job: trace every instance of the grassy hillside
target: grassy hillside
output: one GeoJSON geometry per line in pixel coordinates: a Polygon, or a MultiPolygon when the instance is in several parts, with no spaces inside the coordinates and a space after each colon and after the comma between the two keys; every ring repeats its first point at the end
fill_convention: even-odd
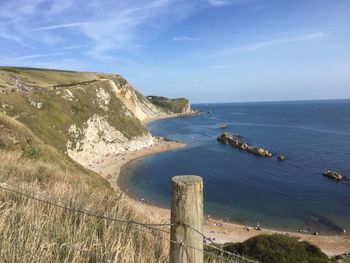
{"type": "Polygon", "coordinates": [[[152,103],[158,107],[165,109],[166,112],[171,113],[171,112],[176,113],[186,113],[182,111],[188,107],[190,101],[184,98],[170,99],[164,97],[156,96],[147,96],[147,99],[152,103]]]}
{"type": "MultiPolygon", "coordinates": [[[[40,202],[0,189],[0,262],[131,262],[165,262],[167,257],[167,245],[153,236],[139,231],[129,225],[86,216],[40,202]]],[[[46,199],[62,202],[76,208],[88,208],[93,211],[102,211],[119,218],[147,222],[147,219],[137,216],[131,208],[127,206],[121,194],[114,192],[106,181],[99,176],[83,168],[52,147],[46,144],[20,123],[0,113],[0,136],[1,140],[0,161],[0,186],[4,186],[3,182],[26,189],[31,192],[46,199]]]]}
{"type": "MultiPolygon", "coordinates": [[[[0,262],[155,262],[168,262],[168,243],[154,235],[154,231],[131,225],[90,216],[57,207],[49,203],[43,203],[27,197],[33,195],[52,202],[66,204],[76,209],[88,209],[100,215],[109,215],[115,218],[146,223],[150,220],[135,213],[133,209],[127,205],[122,193],[114,191],[106,180],[75,162],[67,154],[67,142],[80,143],[78,137],[83,135],[89,139],[97,135],[87,128],[92,119],[96,121],[92,129],[98,129],[97,140],[105,140],[107,144],[117,139],[104,136],[105,128],[115,131],[108,133],[113,135],[121,133],[123,138],[130,139],[148,132],[127,106],[136,105],[138,110],[146,108],[146,112],[155,112],[159,108],[148,108],[151,103],[141,94],[128,85],[126,80],[119,75],[96,73],[24,68],[0,67],[0,247],[0,262]],[[116,96],[117,89],[124,94],[134,94],[131,101],[125,102],[123,97],[116,96]],[[19,188],[26,196],[4,189],[9,186],[19,188]],[[87,133],[70,133],[71,127],[87,133]]],[[[94,140],[86,142],[93,145],[94,140]]]]}
{"type": "Polygon", "coordinates": [[[16,79],[20,81],[24,85],[30,88],[36,89],[41,88],[53,88],[59,86],[71,86],[79,83],[90,82],[103,78],[108,74],[104,74],[89,72],[82,72],[68,71],[45,69],[30,68],[10,67],[0,67],[0,88],[7,90],[12,90],[16,79]]]}
{"type": "MultiPolygon", "coordinates": [[[[3,154],[10,153],[17,153],[22,155],[20,156],[30,161],[35,161],[39,160],[42,162],[51,163],[60,168],[63,169],[69,173],[76,174],[84,174],[85,181],[90,185],[97,186],[110,187],[108,183],[99,176],[83,167],[75,162],[69,157],[56,148],[46,143],[40,139],[29,129],[25,125],[10,117],[0,113],[0,149],[3,154]]],[[[15,163],[8,163],[9,166],[15,163]]]]}
{"type": "Polygon", "coordinates": [[[0,68],[0,80],[6,85],[6,90],[10,90],[13,85],[8,81],[14,76],[19,79],[31,90],[27,92],[8,92],[0,94],[0,104],[1,110],[9,116],[14,117],[29,128],[40,138],[44,141],[63,151],[69,138],[68,131],[69,127],[73,124],[82,129],[89,118],[95,114],[105,117],[108,123],[124,134],[128,139],[146,132],[140,121],[132,116],[125,114],[126,110],[121,101],[115,96],[113,96],[113,91],[107,81],[98,80],[105,76],[118,82],[122,80],[116,76],[93,73],[83,73],[60,71],[29,69],[7,68],[0,68]],[[102,107],[98,100],[98,93],[102,90],[106,93],[110,94],[110,101],[107,109],[102,107]]]}

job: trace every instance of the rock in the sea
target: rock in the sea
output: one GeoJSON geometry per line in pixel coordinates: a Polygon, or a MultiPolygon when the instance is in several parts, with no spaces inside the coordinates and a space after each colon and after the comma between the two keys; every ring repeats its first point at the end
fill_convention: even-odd
{"type": "Polygon", "coordinates": [[[285,161],[286,159],[287,158],[283,155],[280,155],[276,158],[280,161],[285,161]]]}
{"type": "Polygon", "coordinates": [[[339,181],[344,179],[345,177],[342,175],[334,171],[331,171],[329,170],[322,173],[322,174],[327,177],[332,179],[337,180],[339,181]]]}
{"type": "Polygon", "coordinates": [[[217,137],[217,141],[224,144],[229,144],[240,149],[254,154],[259,156],[266,157],[270,157],[273,155],[268,150],[258,147],[253,147],[244,142],[243,140],[227,132],[224,132],[223,134],[217,137]]]}

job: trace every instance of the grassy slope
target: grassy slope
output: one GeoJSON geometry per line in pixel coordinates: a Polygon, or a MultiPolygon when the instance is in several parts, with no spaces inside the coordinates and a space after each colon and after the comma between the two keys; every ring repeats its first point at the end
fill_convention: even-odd
{"type": "Polygon", "coordinates": [[[34,85],[36,88],[28,92],[9,92],[0,94],[0,107],[3,106],[2,110],[11,117],[15,117],[29,128],[40,138],[46,143],[50,144],[64,152],[67,141],[69,139],[68,130],[71,124],[76,124],[78,128],[83,128],[85,123],[93,114],[97,114],[106,118],[108,123],[124,134],[128,139],[146,132],[144,128],[139,120],[124,114],[123,105],[121,101],[113,95],[113,92],[107,81],[94,81],[94,79],[105,78],[109,78],[115,81],[126,81],[108,74],[84,73],[39,70],[29,69],[12,69],[8,71],[0,68],[0,80],[8,79],[15,72],[20,72],[16,76],[28,86],[34,85]],[[96,98],[96,91],[101,88],[112,95],[107,111],[102,110],[98,105],[96,98]],[[30,101],[42,103],[42,107],[39,109],[31,105],[30,101]],[[62,98],[68,95],[67,89],[75,96],[72,100],[62,98]],[[64,86],[54,90],[52,86],[64,86]]]}
{"type": "Polygon", "coordinates": [[[84,177],[87,184],[98,187],[99,186],[110,188],[109,184],[98,175],[90,171],[73,161],[69,157],[59,150],[51,145],[47,144],[37,137],[34,133],[21,123],[1,113],[0,114],[0,149],[2,153],[13,152],[21,153],[22,157],[26,157],[34,159],[40,159],[40,161],[54,164],[61,169],[73,174],[84,174],[84,177]],[[31,154],[32,150],[39,154],[31,154]]]}
{"type": "MultiPolygon", "coordinates": [[[[72,123],[81,125],[94,113],[104,115],[112,125],[123,131],[126,136],[131,137],[145,131],[139,120],[123,115],[121,101],[112,97],[107,114],[94,102],[97,87],[107,91],[111,88],[104,82],[90,81],[98,75],[94,73],[82,73],[19,69],[0,70],[1,87],[7,86],[5,77],[15,72],[17,77],[32,85],[34,89],[27,93],[0,93],[0,106],[5,105],[5,114],[0,111],[0,181],[19,187],[26,188],[45,199],[58,200],[77,208],[87,207],[91,210],[107,212],[115,217],[130,220],[147,222],[147,219],[140,217],[126,204],[122,194],[114,191],[106,180],[76,163],[64,154],[68,126],[72,123]],[[53,85],[66,85],[79,102],[66,100],[56,94],[57,90],[49,88],[53,85]],[[33,101],[44,103],[40,110],[30,104],[28,97],[33,101]],[[76,81],[89,81],[83,84],[76,81]]],[[[88,217],[49,205],[40,203],[13,193],[0,189],[0,262],[152,262],[167,262],[167,245],[152,235],[146,234],[129,225],[88,217]]]]}
{"type": "MultiPolygon", "coordinates": [[[[127,81],[117,75],[36,69],[0,67],[0,92],[5,89],[6,93],[0,93],[0,187],[3,182],[27,189],[45,199],[63,202],[77,208],[88,208],[93,211],[100,211],[119,218],[147,223],[149,219],[135,213],[133,209],[126,204],[123,194],[113,190],[107,181],[73,161],[64,153],[70,125],[74,123],[80,128],[93,113],[107,117],[108,122],[130,138],[146,131],[138,119],[124,115],[122,102],[112,95],[107,112],[100,108],[95,100],[97,88],[111,93],[110,87],[104,79],[110,79],[123,86],[127,81]],[[13,86],[14,76],[23,84],[32,89],[28,92],[10,92],[13,86]],[[75,96],[71,101],[61,97],[67,94],[66,88],[75,96]],[[31,105],[30,101],[43,103],[40,109],[31,105]]],[[[168,262],[168,243],[152,235],[141,232],[136,228],[129,225],[88,217],[49,205],[40,203],[16,194],[0,189],[0,262],[126,262],[168,262]]],[[[145,97],[136,91],[139,101],[148,101],[145,97]]]]}
{"type": "Polygon", "coordinates": [[[62,86],[67,85],[71,85],[75,83],[87,82],[99,79],[104,77],[108,74],[104,74],[89,72],[82,72],[66,71],[56,70],[40,69],[32,68],[4,67],[0,67],[0,86],[9,90],[13,85],[13,77],[17,78],[26,85],[30,87],[37,88],[49,88],[60,85],[62,86]]]}
{"type": "MultiPolygon", "coordinates": [[[[99,79],[112,79],[122,85],[127,82],[116,75],[93,73],[86,73],[18,68],[0,68],[0,88],[10,91],[13,86],[13,77],[20,79],[21,83],[32,88],[30,92],[10,92],[0,93],[0,181],[27,188],[47,198],[59,199],[76,207],[88,207],[93,210],[108,212],[115,217],[139,221],[148,221],[135,214],[133,210],[126,205],[121,194],[113,191],[108,182],[96,174],[84,168],[72,160],[64,153],[68,135],[68,128],[73,123],[80,127],[95,113],[107,118],[108,122],[129,138],[146,131],[138,119],[124,115],[122,101],[111,95],[108,112],[100,108],[96,100],[96,90],[101,88],[112,95],[112,91],[107,81],[99,81],[99,79]],[[71,101],[61,97],[68,94],[66,88],[75,96],[71,101]],[[43,103],[40,109],[33,106],[30,101],[43,103]]],[[[0,262],[37,262],[39,261],[23,251],[29,251],[43,259],[43,262],[105,262],[109,260],[117,262],[162,262],[167,260],[167,245],[151,235],[144,234],[127,225],[86,217],[47,205],[38,203],[0,189],[0,260],[0,262]],[[6,237],[11,243],[4,241],[1,237],[6,237]],[[10,244],[16,244],[17,249],[10,244]]]]}
{"type": "MultiPolygon", "coordinates": [[[[111,260],[123,262],[165,262],[167,258],[166,244],[151,235],[144,234],[127,225],[89,217],[70,212],[50,205],[40,203],[0,189],[0,262],[39,262],[32,254],[37,255],[44,262],[107,262],[111,260]],[[4,241],[1,237],[5,237],[9,241],[4,241]]],[[[9,183],[18,187],[26,188],[45,199],[58,200],[77,208],[86,207],[94,211],[103,211],[116,217],[130,220],[143,221],[147,220],[136,215],[131,208],[127,206],[121,194],[114,192],[106,181],[96,174],[88,171],[72,161],[59,151],[43,142],[28,129],[20,123],[0,113],[0,136],[1,140],[0,161],[0,181],[9,183]],[[39,155],[26,155],[26,149],[34,146],[39,155]]]]}
{"type": "Polygon", "coordinates": [[[147,96],[147,99],[152,103],[158,107],[165,109],[166,112],[173,113],[182,113],[182,111],[186,106],[189,102],[188,100],[184,98],[170,99],[164,97],[156,96],[147,96]]]}
{"type": "MultiPolygon", "coordinates": [[[[87,207],[94,211],[102,211],[119,218],[146,222],[150,220],[139,216],[126,204],[122,194],[114,191],[106,180],[76,163],[65,154],[66,143],[69,138],[68,129],[72,123],[81,128],[93,114],[104,116],[110,124],[129,138],[144,133],[145,129],[138,119],[125,115],[125,108],[118,98],[111,96],[107,111],[100,108],[96,98],[97,90],[102,89],[112,95],[111,87],[102,79],[112,79],[118,86],[128,83],[119,75],[24,68],[0,67],[0,91],[6,91],[0,94],[0,181],[27,188],[46,199],[60,200],[75,207],[87,207]],[[11,92],[16,78],[23,85],[30,88],[30,92],[11,92]],[[33,106],[31,102],[42,103],[40,108],[33,106]],[[66,99],[69,94],[66,90],[70,91],[74,98],[66,99]]],[[[146,234],[128,225],[87,217],[28,199],[0,189],[0,262],[39,262],[32,254],[39,256],[43,262],[168,262],[168,244],[152,235],[146,234]],[[3,241],[3,236],[9,241],[3,241]]],[[[140,101],[147,100],[143,95],[135,91],[140,101]]]]}

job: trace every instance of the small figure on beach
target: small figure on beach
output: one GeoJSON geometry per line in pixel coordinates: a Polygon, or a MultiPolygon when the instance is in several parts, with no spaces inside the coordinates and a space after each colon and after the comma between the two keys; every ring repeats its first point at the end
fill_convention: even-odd
{"type": "Polygon", "coordinates": [[[262,230],[260,226],[260,223],[258,222],[256,227],[255,228],[256,230],[261,231],[262,230]]]}
{"type": "Polygon", "coordinates": [[[306,234],[310,231],[312,230],[310,229],[299,229],[299,232],[302,233],[306,234]]]}

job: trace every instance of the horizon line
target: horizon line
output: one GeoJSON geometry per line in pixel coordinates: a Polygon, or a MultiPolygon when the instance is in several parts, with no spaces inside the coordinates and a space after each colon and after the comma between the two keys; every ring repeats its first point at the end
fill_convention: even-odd
{"type": "Polygon", "coordinates": [[[252,101],[241,101],[223,102],[201,102],[191,103],[191,105],[210,104],[231,104],[250,103],[276,103],[295,102],[315,102],[320,101],[318,102],[335,101],[350,101],[350,98],[344,98],[346,99],[338,98],[334,98],[330,99],[296,99],[278,100],[270,100],[252,101]]]}

